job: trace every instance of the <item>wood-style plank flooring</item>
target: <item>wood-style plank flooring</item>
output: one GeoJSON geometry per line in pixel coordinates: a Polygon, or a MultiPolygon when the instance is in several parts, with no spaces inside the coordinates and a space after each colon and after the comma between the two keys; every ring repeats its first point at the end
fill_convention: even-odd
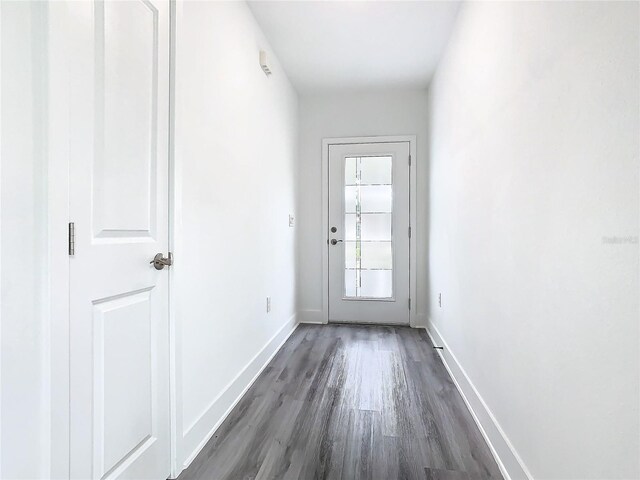
{"type": "Polygon", "coordinates": [[[204,479],[216,480],[273,479],[408,479],[457,480],[502,478],[495,461],[424,330],[396,327],[341,325],[300,325],[288,340],[179,480],[204,479]]]}

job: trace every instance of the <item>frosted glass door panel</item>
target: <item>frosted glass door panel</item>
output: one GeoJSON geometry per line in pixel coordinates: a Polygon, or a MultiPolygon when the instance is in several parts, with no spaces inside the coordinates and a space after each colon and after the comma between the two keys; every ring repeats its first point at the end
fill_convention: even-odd
{"type": "Polygon", "coordinates": [[[409,256],[410,248],[409,227],[410,143],[402,141],[381,142],[330,144],[328,154],[328,236],[327,240],[328,258],[328,318],[330,322],[370,323],[407,325],[409,321],[409,287],[410,279],[409,256]]]}
{"type": "Polygon", "coordinates": [[[361,274],[361,279],[360,296],[368,298],[389,298],[393,296],[393,285],[392,270],[363,270],[361,274]]]}
{"type": "Polygon", "coordinates": [[[392,214],[388,213],[384,214],[362,214],[361,219],[361,236],[364,241],[392,241],[392,214]]]}
{"type": "Polygon", "coordinates": [[[380,298],[390,298],[393,293],[393,279],[391,270],[366,270],[359,273],[355,270],[345,270],[345,288],[347,297],[380,298]]]}
{"type": "Polygon", "coordinates": [[[358,178],[363,184],[374,185],[392,185],[392,166],[391,157],[385,156],[378,157],[347,157],[345,163],[345,185],[357,185],[358,178]],[[360,164],[357,163],[360,159],[360,164]]]}
{"type": "Polygon", "coordinates": [[[345,241],[355,241],[359,238],[357,228],[360,227],[360,239],[368,241],[391,241],[392,237],[392,214],[361,214],[361,216],[347,213],[345,216],[345,241]]]}
{"type": "Polygon", "coordinates": [[[392,270],[392,242],[363,242],[347,241],[345,244],[345,269],[385,269],[392,270]]]}
{"type": "Polygon", "coordinates": [[[345,298],[393,298],[393,256],[392,233],[393,199],[392,174],[392,156],[378,156],[366,157],[345,157],[344,183],[345,201],[344,216],[345,248],[344,277],[345,281],[344,294],[345,298]]]}
{"type": "Polygon", "coordinates": [[[345,186],[345,212],[350,213],[356,213],[359,207],[361,213],[392,213],[392,200],[393,194],[391,185],[362,185],[360,186],[345,186]]]}
{"type": "Polygon", "coordinates": [[[392,242],[388,241],[389,242],[362,242],[361,247],[361,261],[360,265],[361,269],[381,269],[392,270],[392,242]]]}

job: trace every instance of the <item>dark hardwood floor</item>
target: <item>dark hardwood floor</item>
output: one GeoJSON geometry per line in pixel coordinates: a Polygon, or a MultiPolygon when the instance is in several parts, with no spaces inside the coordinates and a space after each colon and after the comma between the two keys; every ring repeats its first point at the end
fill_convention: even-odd
{"type": "Polygon", "coordinates": [[[401,327],[334,325],[300,325],[186,471],[180,475],[179,480],[202,479],[220,480],[263,479],[419,479],[446,480],[502,478],[495,462],[471,416],[424,331],[401,327]]]}

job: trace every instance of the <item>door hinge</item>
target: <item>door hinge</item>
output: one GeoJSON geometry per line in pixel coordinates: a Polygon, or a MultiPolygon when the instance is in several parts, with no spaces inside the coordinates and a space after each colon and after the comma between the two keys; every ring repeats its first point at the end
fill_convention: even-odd
{"type": "Polygon", "coordinates": [[[411,155],[409,155],[408,160],[408,164],[410,167],[412,163],[412,159],[411,155]]]}
{"type": "Polygon", "coordinates": [[[75,255],[75,226],[74,222],[70,222],[68,225],[68,252],[69,256],[71,256],[75,255]]]}
{"type": "Polygon", "coordinates": [[[409,298],[408,301],[408,309],[411,310],[411,298],[409,298]]]}
{"type": "Polygon", "coordinates": [[[411,238],[412,236],[412,230],[410,225],[408,228],[408,237],[411,238]]]}

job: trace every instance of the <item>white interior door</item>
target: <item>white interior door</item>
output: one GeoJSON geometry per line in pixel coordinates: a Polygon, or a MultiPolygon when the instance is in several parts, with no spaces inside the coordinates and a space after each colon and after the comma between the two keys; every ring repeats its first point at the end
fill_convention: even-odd
{"type": "Polygon", "coordinates": [[[66,5],[69,13],[70,57],[70,221],[75,223],[75,252],[70,258],[70,468],[72,478],[94,479],[111,478],[166,479],[170,472],[170,447],[168,305],[168,270],[156,270],[150,263],[156,253],[168,250],[169,1],[156,0],[70,2],[66,5]]]}
{"type": "Polygon", "coordinates": [[[410,142],[391,142],[329,145],[329,321],[388,324],[409,324],[409,164],[410,142]]]}

